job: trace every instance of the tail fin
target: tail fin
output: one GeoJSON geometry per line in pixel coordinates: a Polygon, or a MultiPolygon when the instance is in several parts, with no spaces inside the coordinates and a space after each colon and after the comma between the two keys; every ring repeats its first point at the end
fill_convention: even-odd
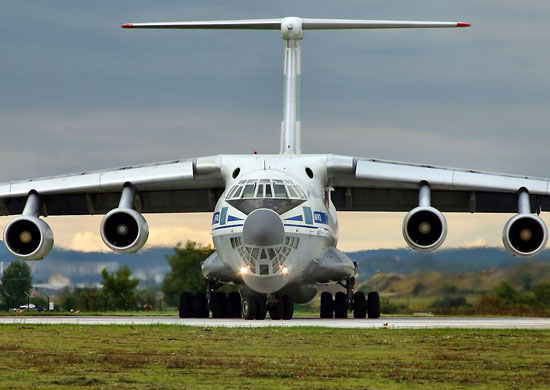
{"type": "Polygon", "coordinates": [[[301,67],[301,41],[303,37],[303,30],[369,29],[418,28],[438,28],[469,27],[470,23],[458,22],[402,21],[376,20],[313,19],[307,18],[288,17],[280,19],[259,19],[237,20],[205,21],[134,23],[122,24],[122,28],[176,29],[241,29],[264,30],[280,30],[283,38],[286,42],[284,66],[284,92],[283,115],[281,130],[281,154],[299,154],[301,150],[301,121],[299,109],[299,99],[301,67]]]}

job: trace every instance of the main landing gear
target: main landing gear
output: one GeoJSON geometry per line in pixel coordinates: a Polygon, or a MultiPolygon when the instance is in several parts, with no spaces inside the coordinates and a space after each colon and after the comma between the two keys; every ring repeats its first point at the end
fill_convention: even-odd
{"type": "Polygon", "coordinates": [[[196,293],[184,292],[180,294],[179,315],[180,318],[209,318],[210,311],[212,314],[212,318],[243,318],[249,320],[255,319],[262,320],[266,318],[268,312],[272,320],[288,320],[292,319],[294,311],[293,302],[289,296],[285,295],[274,297],[267,297],[263,295],[253,294],[244,294],[241,300],[241,293],[235,291],[227,293],[215,291],[220,285],[209,281],[206,293],[196,293]]]}
{"type": "Polygon", "coordinates": [[[180,318],[208,318],[211,310],[212,318],[241,318],[241,298],[239,292],[231,292],[227,293],[219,292],[212,292],[210,298],[210,311],[208,306],[207,298],[205,293],[196,293],[184,292],[180,294],[179,315],[180,318]]]}
{"type": "Polygon", "coordinates": [[[216,291],[222,285],[213,281],[208,281],[205,293],[198,293],[182,292],[180,296],[179,309],[179,318],[209,318],[210,312],[212,313],[212,318],[241,318],[241,296],[239,292],[235,291],[227,293],[216,291]]]}
{"type": "Polygon", "coordinates": [[[380,300],[378,292],[368,292],[368,299],[363,292],[353,292],[355,281],[352,277],[343,285],[346,289],[346,293],[342,292],[337,292],[334,297],[331,292],[322,292],[321,299],[320,318],[347,318],[349,311],[353,311],[353,318],[380,318],[380,300]]]}

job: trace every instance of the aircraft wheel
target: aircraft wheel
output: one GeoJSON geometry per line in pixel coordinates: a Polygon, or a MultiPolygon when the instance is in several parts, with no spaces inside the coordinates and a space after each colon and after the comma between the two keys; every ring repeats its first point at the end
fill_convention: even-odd
{"type": "Polygon", "coordinates": [[[285,295],[283,295],[281,299],[283,303],[283,314],[282,319],[284,320],[288,320],[292,319],[294,311],[294,305],[292,300],[289,296],[285,295]]]}
{"type": "Polygon", "coordinates": [[[335,318],[347,318],[347,295],[343,292],[337,292],[335,295],[335,318]]]}
{"type": "Polygon", "coordinates": [[[321,297],[320,318],[333,318],[334,314],[334,303],[332,295],[330,292],[322,292],[321,297]]]}
{"type": "Polygon", "coordinates": [[[379,293],[377,292],[369,292],[368,294],[367,307],[368,314],[368,318],[380,318],[380,300],[379,293]]]}
{"type": "Polygon", "coordinates": [[[226,294],[222,292],[212,292],[210,306],[212,313],[212,318],[226,318],[226,294]]]}
{"type": "Polygon", "coordinates": [[[249,297],[244,297],[242,301],[242,308],[241,306],[242,317],[247,320],[251,320],[255,318],[256,314],[256,301],[254,297],[248,296],[249,297]]]}
{"type": "Polygon", "coordinates": [[[240,293],[235,291],[228,293],[227,302],[227,314],[228,318],[240,318],[241,316],[241,300],[240,293]]]}
{"type": "Polygon", "coordinates": [[[262,296],[257,296],[256,299],[256,310],[255,319],[258,320],[263,320],[266,318],[267,310],[266,298],[262,296]]]}
{"type": "Polygon", "coordinates": [[[189,318],[193,317],[193,294],[189,292],[182,292],[180,296],[179,309],[179,317],[182,318],[189,318]]]}
{"type": "Polygon", "coordinates": [[[356,292],[353,296],[353,314],[354,318],[366,318],[367,312],[367,301],[363,292],[356,292]]]}
{"type": "Polygon", "coordinates": [[[281,320],[284,312],[284,303],[280,297],[275,304],[270,305],[269,310],[269,314],[271,319],[274,320],[281,320]]]}
{"type": "Polygon", "coordinates": [[[209,317],[209,313],[207,305],[206,294],[204,293],[196,293],[194,296],[193,305],[192,310],[193,308],[193,316],[197,318],[207,318],[209,317]]]}

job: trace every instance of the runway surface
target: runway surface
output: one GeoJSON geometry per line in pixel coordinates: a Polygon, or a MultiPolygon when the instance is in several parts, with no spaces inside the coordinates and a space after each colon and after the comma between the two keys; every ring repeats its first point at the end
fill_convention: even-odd
{"type": "Polygon", "coordinates": [[[48,316],[0,317],[0,324],[61,324],[94,325],[180,325],[203,327],[286,327],[299,326],[345,328],[379,328],[402,329],[441,328],[488,329],[550,329],[550,318],[493,318],[471,317],[389,317],[377,319],[336,319],[298,318],[288,321],[275,321],[268,319],[262,321],[237,319],[181,319],[176,317],[144,316],[78,316],[48,316]]]}

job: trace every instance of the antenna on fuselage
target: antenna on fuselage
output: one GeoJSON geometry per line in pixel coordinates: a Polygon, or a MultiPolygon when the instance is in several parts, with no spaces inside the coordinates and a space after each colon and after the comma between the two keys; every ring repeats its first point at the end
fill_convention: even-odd
{"type": "Polygon", "coordinates": [[[374,20],[312,19],[308,18],[287,17],[280,19],[261,19],[239,20],[205,21],[173,22],[135,23],[121,25],[125,28],[178,29],[243,29],[266,30],[280,30],[286,43],[284,65],[283,117],[281,127],[281,141],[280,154],[301,154],[301,148],[300,84],[301,68],[301,42],[304,30],[351,29],[378,29],[401,28],[432,28],[469,27],[470,23],[454,22],[398,21],[374,20]]]}

